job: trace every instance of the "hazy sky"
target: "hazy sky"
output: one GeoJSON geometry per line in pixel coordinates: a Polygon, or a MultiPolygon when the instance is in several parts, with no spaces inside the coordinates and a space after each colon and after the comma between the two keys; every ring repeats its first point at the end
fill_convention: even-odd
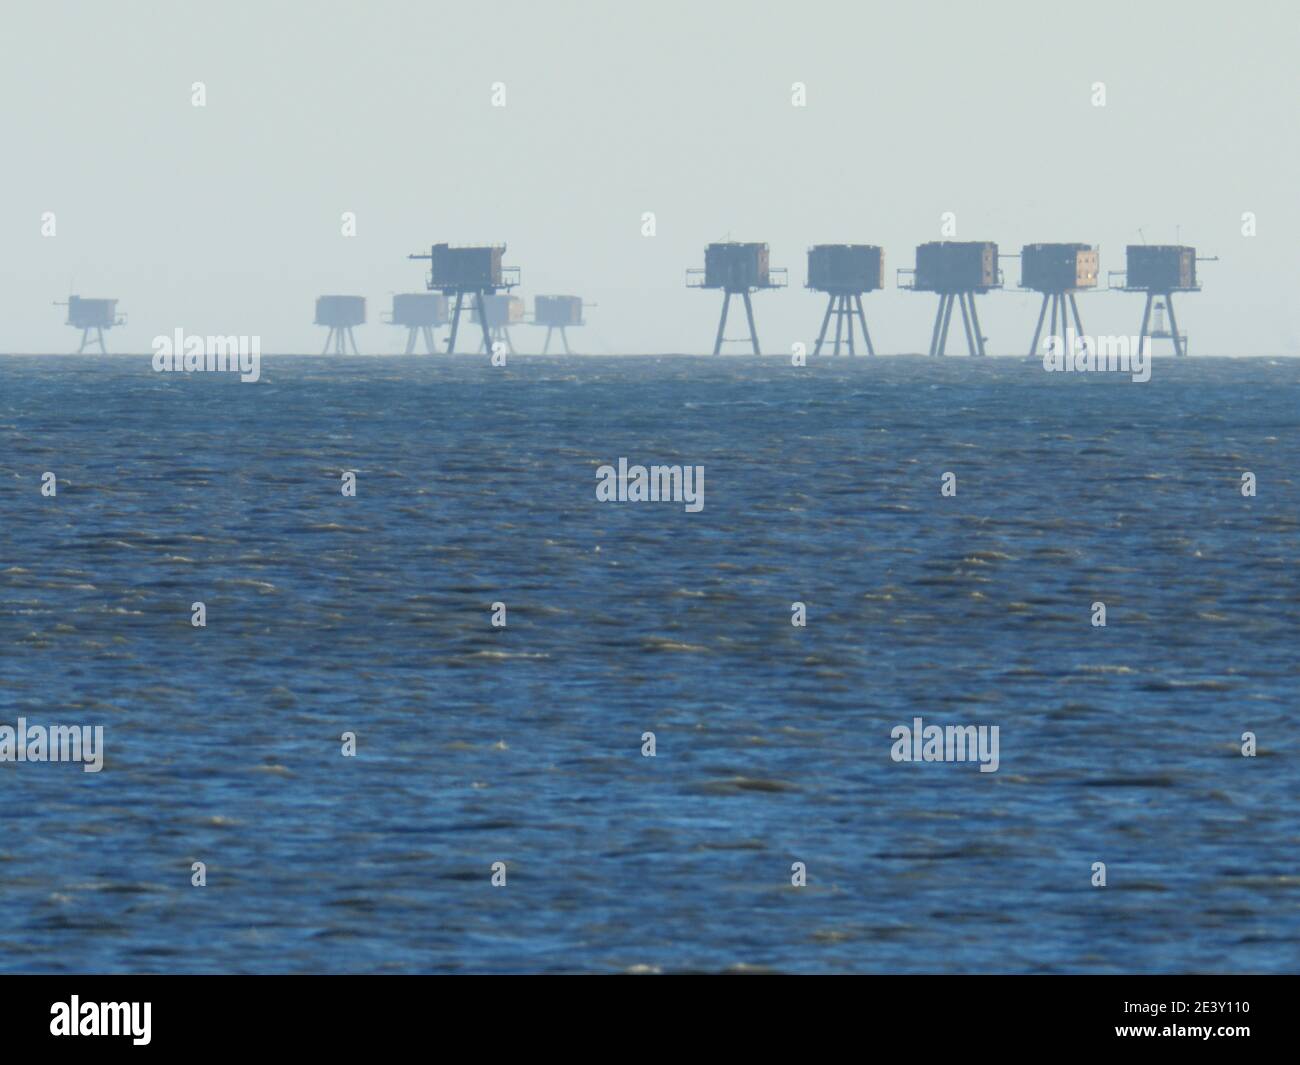
{"type": "MultiPolygon", "coordinates": [[[[574,347],[595,352],[710,351],[721,296],[684,288],[684,269],[702,265],[705,243],[727,238],[770,242],[773,265],[789,266],[791,288],[754,297],[759,332],[768,353],[814,338],[825,298],[804,290],[807,246],[824,241],[883,244],[890,287],[865,301],[878,351],[924,351],[937,297],[893,289],[895,267],[912,265],[916,243],[939,238],[942,212],[957,213],[957,239],[998,241],[1005,253],[1037,240],[1099,243],[1103,270],[1122,268],[1125,243],[1183,241],[1223,260],[1201,265],[1205,291],[1183,297],[1178,316],[1194,354],[1300,353],[1292,290],[1300,279],[1300,139],[1296,137],[1298,8],[1292,3],[1121,3],[605,2],[432,3],[364,2],[4,2],[0,72],[0,351],[67,352],[78,338],[51,302],[69,294],[118,297],[129,323],[109,336],[112,351],[147,351],[155,334],[260,334],[264,351],[320,351],[325,332],[311,324],[317,294],[365,294],[371,320],[356,336],[362,353],[400,350],[404,337],[379,319],[393,292],[421,290],[424,265],[405,258],[436,241],[508,243],[506,263],[522,267],[524,296],[571,292],[594,302],[574,347]],[[340,235],[342,212],[356,212],[357,236],[340,235]],[[807,106],[792,107],[792,83],[806,83],[807,106]],[[206,107],[191,106],[193,82],[206,83],[206,107]],[[57,236],[40,234],[45,211],[56,213],[57,236]],[[1257,236],[1241,235],[1245,211],[1257,214],[1257,236]],[[645,211],[656,213],[657,235],[641,236],[645,211]],[[506,107],[493,107],[493,82],[505,83],[506,107]],[[1093,106],[1093,82],[1105,82],[1106,106],[1093,106]]],[[[1025,350],[1035,321],[1036,297],[1011,290],[979,299],[991,353],[1025,350]]],[[[1136,333],[1142,298],[1113,293],[1079,297],[1085,328],[1094,333],[1136,333]]],[[[545,330],[516,327],[520,350],[537,350],[545,330]]],[[[1018,260],[1003,261],[1009,288],[1019,283],[1018,260]]]]}

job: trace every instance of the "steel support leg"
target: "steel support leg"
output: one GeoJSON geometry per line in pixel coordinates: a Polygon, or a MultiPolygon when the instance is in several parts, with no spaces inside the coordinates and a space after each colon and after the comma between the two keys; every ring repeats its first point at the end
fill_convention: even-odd
{"type": "Polygon", "coordinates": [[[932,357],[936,356],[938,351],[938,342],[944,313],[944,309],[946,301],[946,296],[941,294],[932,334],[928,355],[932,357]]]}
{"type": "Polygon", "coordinates": [[[455,354],[455,348],[458,332],[459,322],[461,314],[463,301],[463,292],[457,290],[456,300],[451,325],[451,330],[448,345],[448,354],[455,354]]]}
{"type": "Polygon", "coordinates": [[[483,290],[479,290],[476,295],[478,311],[482,329],[482,340],[484,347],[484,352],[490,356],[492,352],[492,343],[488,318],[486,299],[486,295],[483,290]]]}
{"type": "Polygon", "coordinates": [[[1165,293],[1165,300],[1170,322],[1170,330],[1172,334],[1176,356],[1182,357],[1187,354],[1177,324],[1172,298],[1172,293],[1165,293]]]}
{"type": "Polygon", "coordinates": [[[742,294],[744,302],[754,355],[761,355],[761,351],[756,331],[750,294],[747,290],[742,294]]]}
{"type": "Polygon", "coordinates": [[[1038,351],[1039,344],[1042,328],[1047,312],[1049,302],[1052,298],[1051,294],[1044,293],[1042,303],[1033,336],[1029,353],[1030,358],[1034,357],[1038,351]]]}
{"type": "Polygon", "coordinates": [[[1138,344],[1140,351],[1146,339],[1154,296],[1155,295],[1149,291],[1146,296],[1145,306],[1143,315],[1138,344]]]}
{"type": "Polygon", "coordinates": [[[854,298],[856,305],[857,313],[861,326],[865,345],[869,356],[874,357],[875,353],[873,345],[871,340],[863,307],[861,294],[855,294],[854,298]]]}
{"type": "Polygon", "coordinates": [[[979,322],[974,293],[968,293],[969,304],[972,326],[975,336],[978,356],[982,357],[986,356],[985,339],[983,335],[981,326],[979,322]]]}
{"type": "Polygon", "coordinates": [[[947,299],[938,355],[943,356],[946,354],[946,343],[952,312],[953,302],[956,297],[954,294],[948,293],[947,299]]]}
{"type": "Polygon", "coordinates": [[[732,294],[729,290],[724,293],[724,297],[713,355],[719,355],[721,351],[721,346],[723,342],[726,323],[728,315],[729,304],[732,296],[732,294]]]}
{"type": "Polygon", "coordinates": [[[967,293],[963,292],[958,294],[960,304],[964,330],[968,346],[968,354],[972,357],[976,356],[975,341],[969,315],[967,304],[967,293]]]}
{"type": "Polygon", "coordinates": [[[1084,335],[1082,324],[1076,301],[1075,294],[1071,292],[1067,295],[1073,315],[1075,325],[1076,333],[1080,337],[1084,335]]]}
{"type": "Polygon", "coordinates": [[[828,301],[822,324],[816,342],[814,352],[814,356],[820,355],[821,348],[823,344],[836,298],[834,294],[828,296],[828,301]]]}

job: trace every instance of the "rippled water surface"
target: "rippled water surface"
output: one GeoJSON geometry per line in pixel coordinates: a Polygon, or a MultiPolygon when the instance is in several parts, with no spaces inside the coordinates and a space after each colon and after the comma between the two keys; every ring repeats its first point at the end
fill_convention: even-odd
{"type": "Polygon", "coordinates": [[[778,358],[524,358],[496,370],[477,358],[264,359],[261,381],[151,373],[147,358],[0,358],[0,720],[105,726],[103,772],[66,764],[0,763],[0,969],[8,971],[413,971],[766,969],[792,971],[1295,971],[1300,968],[1300,795],[1295,716],[1300,638],[1300,360],[1160,360],[1148,385],[1106,375],[1051,375],[1018,360],[835,359],[797,370],[778,358]],[[703,464],[706,505],[597,503],[596,467],[619,460],[703,464]],[[999,725],[1001,767],[890,761],[890,729],[919,715],[928,723],[999,725]],[[1258,735],[1259,757],[1240,756],[1242,732],[1258,735]],[[207,863],[207,888],[190,887],[192,862],[207,863]],[[340,494],[342,471],[357,471],[357,497],[340,494]],[[807,603],[808,627],[791,626],[792,602],[807,603]],[[806,863],[808,886],[791,887],[791,863],[806,863]],[[58,496],[41,497],[42,472],[57,474],[58,496]],[[1258,477],[1258,497],[1242,497],[1242,471],[1258,477]],[[207,628],[189,624],[194,601],[206,603],[207,628]],[[1089,624],[1094,601],[1107,604],[1107,627],[1089,624]],[[943,472],[957,474],[957,496],[940,496],[943,472]],[[357,734],[357,758],[339,754],[346,731],[357,734]],[[507,863],[507,886],[488,882],[495,861],[507,863]],[[490,625],[496,601],[507,604],[507,628],[490,625]],[[1107,887],[1090,885],[1096,861],[1107,863],[1107,887]],[[640,755],[645,731],[656,733],[657,757],[640,755]]]}

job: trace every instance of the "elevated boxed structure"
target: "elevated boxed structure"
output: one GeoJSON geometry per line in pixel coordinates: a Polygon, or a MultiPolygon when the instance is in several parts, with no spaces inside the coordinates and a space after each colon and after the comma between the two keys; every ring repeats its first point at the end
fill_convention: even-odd
{"type": "Polygon", "coordinates": [[[558,329],[566,354],[573,354],[567,338],[567,328],[571,326],[581,326],[585,324],[582,316],[583,306],[581,297],[568,295],[540,295],[535,297],[533,324],[548,327],[542,354],[547,354],[554,330],[558,329]]]}
{"type": "Polygon", "coordinates": [[[54,304],[68,307],[66,324],[82,330],[82,336],[77,354],[83,353],[94,331],[96,340],[103,354],[107,354],[103,331],[125,323],[126,317],[116,311],[117,299],[84,298],[71,294],[66,304],[54,304]]]}
{"type": "Polygon", "coordinates": [[[481,294],[472,312],[473,321],[480,324],[484,321],[483,308],[486,307],[486,327],[484,331],[484,345],[481,350],[491,353],[491,340],[502,340],[511,354],[515,354],[508,327],[520,323],[524,320],[525,308],[524,301],[518,296],[503,294],[481,294]]]}
{"type": "Polygon", "coordinates": [[[1171,340],[1177,356],[1186,356],[1186,335],[1180,333],[1172,299],[1174,292],[1199,291],[1196,265],[1198,258],[1194,247],[1178,245],[1129,245],[1126,249],[1126,266],[1122,287],[1124,291],[1143,292],[1146,297],[1138,345],[1144,344],[1146,338],[1171,340]],[[1159,324],[1162,309],[1168,311],[1170,329],[1164,330],[1159,324]],[[1156,313],[1156,327],[1151,329],[1153,308],[1156,313]]]}
{"type": "Polygon", "coordinates": [[[878,245],[826,244],[813,246],[808,252],[808,276],[806,287],[828,294],[828,303],[813,354],[819,355],[833,313],[836,318],[834,354],[839,356],[842,332],[847,323],[847,345],[850,356],[856,354],[854,345],[855,315],[860,327],[868,354],[875,355],[862,305],[861,294],[884,288],[884,252],[878,245]]]}
{"type": "Polygon", "coordinates": [[[1021,247],[1021,288],[1044,294],[1031,345],[1030,356],[1038,354],[1039,339],[1050,302],[1051,319],[1049,336],[1065,334],[1067,326],[1067,309],[1072,312],[1077,335],[1084,335],[1075,295],[1079,291],[1097,287],[1099,272],[1099,253],[1094,246],[1078,243],[1038,243],[1021,247]],[[1058,310],[1060,334],[1058,334],[1058,310]]]}
{"type": "Polygon", "coordinates": [[[409,329],[405,352],[408,356],[414,352],[418,335],[424,338],[427,353],[433,354],[435,350],[433,330],[448,323],[448,301],[445,295],[435,292],[394,294],[392,298],[392,309],[389,319],[389,323],[409,329]]]}
{"type": "Polygon", "coordinates": [[[923,244],[916,248],[916,268],[900,270],[900,274],[911,274],[911,284],[899,284],[917,291],[935,292],[940,296],[929,352],[931,356],[944,354],[954,298],[960,302],[969,351],[972,356],[986,354],[985,341],[978,319],[974,296],[1001,287],[1001,275],[998,263],[998,245],[993,242],[958,242],[942,241],[923,244]]]}
{"type": "Polygon", "coordinates": [[[751,293],[765,289],[784,287],[786,283],[786,272],[783,268],[771,269],[768,244],[764,243],[742,242],[721,242],[709,244],[705,250],[705,268],[687,269],[687,287],[722,289],[724,293],[721,315],[713,354],[720,354],[731,297],[742,295],[754,354],[761,354],[752,311],[751,293]]]}
{"type": "Polygon", "coordinates": [[[349,295],[328,295],[317,298],[314,324],[328,327],[329,331],[322,354],[328,354],[332,344],[337,355],[346,354],[346,344],[350,343],[354,354],[359,354],[353,333],[353,327],[366,323],[365,297],[349,295]]]}
{"type": "MultiPolygon", "coordinates": [[[[489,295],[518,286],[520,278],[518,269],[504,266],[502,262],[507,245],[453,246],[444,243],[432,245],[429,255],[410,255],[409,259],[430,260],[430,271],[425,286],[432,291],[438,291],[447,297],[456,296],[451,315],[451,330],[447,352],[454,354],[465,294],[473,295],[475,308],[481,308],[489,295]]],[[[490,313],[475,317],[482,327],[484,351],[491,351],[490,313]]]]}

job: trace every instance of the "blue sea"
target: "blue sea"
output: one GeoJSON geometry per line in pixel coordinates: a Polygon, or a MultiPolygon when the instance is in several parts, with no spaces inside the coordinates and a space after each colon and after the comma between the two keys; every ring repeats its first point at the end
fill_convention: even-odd
{"type": "Polygon", "coordinates": [[[1300,773],[1297,744],[1300,614],[1300,359],[1160,359],[1144,385],[1117,374],[1050,374],[1020,359],[824,358],[798,369],[781,357],[513,357],[500,369],[477,357],[343,358],[266,356],[256,385],[222,374],[156,374],[141,357],[0,357],[0,722],[104,726],[103,770],[65,763],[0,762],[0,970],[7,972],[1295,972],[1300,969],[1300,773]],[[597,469],[619,461],[704,466],[704,506],[597,501],[597,469]],[[893,761],[891,729],[924,723],[999,727],[1001,764],[893,761]]]}

